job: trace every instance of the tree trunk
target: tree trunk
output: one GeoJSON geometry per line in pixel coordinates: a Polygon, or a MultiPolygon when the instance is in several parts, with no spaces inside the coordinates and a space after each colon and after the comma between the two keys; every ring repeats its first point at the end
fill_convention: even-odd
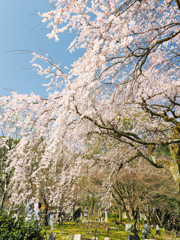
{"type": "Polygon", "coordinates": [[[44,212],[44,222],[45,226],[48,226],[48,205],[45,197],[44,200],[45,207],[44,212]]]}
{"type": "Polygon", "coordinates": [[[5,200],[7,192],[8,191],[4,191],[1,198],[0,209],[3,210],[5,200]]]}
{"type": "Polygon", "coordinates": [[[178,184],[178,200],[179,198],[178,203],[178,208],[180,212],[180,181],[178,184]]]}
{"type": "Polygon", "coordinates": [[[132,209],[132,214],[134,222],[133,227],[133,232],[136,233],[137,231],[137,226],[136,228],[137,224],[137,220],[139,209],[134,209],[136,210],[132,209]]]}
{"type": "Polygon", "coordinates": [[[61,225],[63,225],[63,221],[64,217],[62,215],[62,210],[59,206],[58,208],[58,223],[59,227],[61,225]]]}
{"type": "Polygon", "coordinates": [[[59,211],[58,214],[58,224],[60,227],[61,223],[61,212],[62,211],[58,210],[59,211]]]}
{"type": "Polygon", "coordinates": [[[94,205],[95,201],[94,203],[94,194],[92,194],[91,208],[90,217],[91,221],[93,217],[94,205]]]}
{"type": "Polygon", "coordinates": [[[123,208],[119,207],[119,221],[122,222],[122,209],[123,208]]]}
{"type": "Polygon", "coordinates": [[[5,184],[3,189],[4,189],[1,199],[0,207],[1,211],[3,209],[6,196],[7,192],[7,186],[9,182],[6,177],[4,184],[5,184]]]}

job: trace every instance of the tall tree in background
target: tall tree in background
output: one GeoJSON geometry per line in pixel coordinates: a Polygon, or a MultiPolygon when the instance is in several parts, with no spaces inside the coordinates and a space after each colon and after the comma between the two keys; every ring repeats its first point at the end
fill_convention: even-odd
{"type": "MultiPolygon", "coordinates": [[[[64,31],[76,32],[76,37],[70,44],[69,48],[70,52],[83,48],[83,54],[67,69],[61,68],[60,63],[55,64],[47,54],[43,56],[32,52],[33,58],[31,62],[38,74],[46,76],[50,81],[46,85],[49,92],[47,100],[34,95],[20,95],[14,92],[11,96],[1,97],[0,103],[5,114],[1,122],[2,130],[14,113],[21,116],[16,126],[19,130],[22,137],[20,142],[12,152],[13,160],[11,167],[15,167],[14,179],[18,179],[20,167],[26,168],[26,164],[30,164],[34,156],[27,158],[25,147],[27,143],[32,146],[39,142],[41,138],[46,139],[47,143],[44,148],[40,166],[46,167],[54,162],[58,161],[59,157],[53,157],[58,148],[65,148],[70,158],[76,153],[74,160],[76,164],[76,177],[81,176],[80,172],[84,163],[92,165],[93,161],[97,164],[104,164],[113,173],[118,172],[123,166],[137,158],[142,157],[157,168],[164,168],[171,174],[180,190],[180,122],[180,83],[179,78],[180,74],[180,4],[179,0],[162,0],[158,1],[136,0],[123,1],[113,0],[106,1],[98,0],[87,1],[81,0],[51,0],[50,2],[53,6],[51,11],[39,15],[50,30],[47,36],[58,41],[64,31]],[[104,139],[109,148],[92,157],[91,150],[88,154],[85,139],[91,135],[90,143],[94,143],[99,136],[104,139]],[[171,153],[171,157],[159,156],[159,149],[166,148],[169,146],[171,153]],[[48,66],[40,64],[40,60],[49,64],[48,66]],[[21,161],[16,157],[21,152],[21,161]]],[[[11,129],[6,125],[6,135],[12,134],[15,129],[11,129]]],[[[70,174],[75,171],[73,163],[69,169],[70,174]]]]}
{"type": "Polygon", "coordinates": [[[140,164],[132,162],[133,165],[131,171],[124,171],[116,175],[115,180],[113,184],[113,188],[112,195],[115,200],[120,207],[126,214],[129,219],[133,219],[135,228],[137,227],[136,225],[141,214],[145,215],[147,220],[150,225],[154,224],[155,226],[157,223],[161,226],[169,226],[171,217],[178,218],[179,211],[178,204],[179,201],[178,196],[178,192],[176,187],[173,183],[172,177],[163,169],[154,169],[154,167],[143,160],[142,159],[140,164]]]}

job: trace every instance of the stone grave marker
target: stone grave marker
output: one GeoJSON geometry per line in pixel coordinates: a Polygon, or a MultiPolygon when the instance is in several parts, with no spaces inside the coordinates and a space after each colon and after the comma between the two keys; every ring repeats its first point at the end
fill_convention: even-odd
{"type": "Polygon", "coordinates": [[[50,214],[49,224],[52,228],[55,221],[55,214],[54,213],[50,213],[50,214]]]}
{"type": "Polygon", "coordinates": [[[156,234],[160,234],[159,225],[156,225],[156,234]]]}
{"type": "Polygon", "coordinates": [[[53,233],[51,232],[49,236],[48,240],[55,240],[55,237],[53,233]]]}
{"type": "Polygon", "coordinates": [[[108,213],[109,212],[105,211],[105,222],[109,221],[108,220],[108,213]]]}
{"type": "Polygon", "coordinates": [[[148,233],[150,233],[150,225],[148,224],[144,224],[143,229],[148,233]]]}
{"type": "Polygon", "coordinates": [[[133,228],[133,224],[129,223],[128,222],[125,226],[125,231],[127,232],[131,232],[133,228]]]}
{"type": "Polygon", "coordinates": [[[148,224],[144,224],[142,232],[142,239],[146,239],[147,238],[147,234],[150,233],[150,225],[148,224]]]}
{"type": "Polygon", "coordinates": [[[81,234],[75,234],[74,236],[74,240],[81,240],[82,238],[81,234]]]}
{"type": "Polygon", "coordinates": [[[134,236],[132,235],[127,235],[127,240],[134,240],[134,236]]]}
{"type": "Polygon", "coordinates": [[[86,208],[84,211],[84,221],[88,220],[87,219],[87,218],[88,214],[87,216],[88,210],[86,208]]]}

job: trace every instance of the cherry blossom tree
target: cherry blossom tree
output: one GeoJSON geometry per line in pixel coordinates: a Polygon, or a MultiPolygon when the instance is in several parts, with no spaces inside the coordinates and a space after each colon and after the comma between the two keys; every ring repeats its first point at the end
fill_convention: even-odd
{"type": "MultiPolygon", "coordinates": [[[[179,186],[180,182],[179,135],[180,130],[179,123],[179,29],[179,21],[180,1],[174,1],[86,1],[52,1],[55,5],[55,10],[42,14],[43,22],[49,21],[48,27],[52,30],[47,36],[58,41],[58,34],[66,30],[77,32],[77,36],[70,45],[70,51],[74,51],[79,48],[85,49],[83,56],[73,63],[67,76],[58,67],[51,64],[55,70],[54,74],[49,68],[49,75],[55,74],[52,82],[61,76],[67,83],[68,94],[64,88],[60,96],[69,95],[69,108],[77,114],[76,122],[80,120],[94,128],[85,130],[88,132],[105,135],[123,145],[132,147],[130,160],[141,156],[155,166],[164,168],[171,174],[179,186]],[[156,157],[154,150],[169,144],[174,162],[156,157]]],[[[47,74],[48,69],[39,69],[39,74],[47,74]]],[[[124,164],[120,161],[119,168],[124,164]]],[[[35,54],[35,58],[40,57],[35,54]]]]}
{"type": "Polygon", "coordinates": [[[18,142],[20,140],[12,139],[10,138],[0,149],[0,197],[1,195],[0,204],[0,209],[3,209],[5,204],[8,200],[6,198],[7,194],[8,195],[10,179],[11,179],[13,173],[12,171],[6,172],[6,168],[8,167],[7,162],[7,155],[8,151],[12,149],[18,142]]]}
{"type": "Polygon", "coordinates": [[[34,172],[35,177],[40,169],[45,168],[59,161],[60,157],[57,150],[61,153],[65,150],[68,158],[72,160],[65,178],[73,175],[77,178],[83,175],[84,164],[91,166],[92,164],[103,165],[112,171],[107,181],[111,182],[111,176],[123,167],[128,167],[127,163],[141,157],[145,159],[155,167],[166,169],[172,176],[180,190],[180,122],[180,83],[179,79],[180,67],[180,53],[179,49],[180,41],[180,4],[179,0],[161,0],[157,1],[137,0],[120,1],[116,0],[94,0],[90,1],[80,0],[50,0],[52,8],[49,12],[39,14],[42,19],[42,23],[46,24],[50,31],[47,36],[58,41],[64,31],[76,33],[76,37],[69,45],[69,52],[83,50],[82,56],[64,69],[60,63],[55,64],[47,54],[41,55],[31,51],[33,57],[31,63],[36,72],[50,80],[46,85],[48,93],[47,99],[43,99],[39,96],[33,95],[20,95],[15,92],[10,96],[1,97],[0,104],[4,113],[1,119],[1,130],[5,131],[8,137],[18,129],[21,139],[18,145],[9,154],[13,160],[9,166],[14,169],[14,189],[20,189],[21,184],[18,179],[26,179],[27,167],[31,168],[33,160],[39,158],[33,150],[36,145],[42,153],[37,168],[34,172]],[[90,144],[95,143],[100,137],[101,150],[100,154],[92,154],[92,149],[88,150],[86,142],[88,138],[90,144]],[[170,147],[171,157],[159,155],[159,149],[166,148],[170,147]],[[9,121],[16,114],[19,118],[13,129],[9,127],[9,121]]]}

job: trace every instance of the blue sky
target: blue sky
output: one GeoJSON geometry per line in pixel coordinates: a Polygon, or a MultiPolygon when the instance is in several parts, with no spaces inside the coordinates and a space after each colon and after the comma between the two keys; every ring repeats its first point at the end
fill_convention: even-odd
{"type": "Polygon", "coordinates": [[[21,94],[29,94],[33,92],[42,96],[43,98],[46,94],[45,87],[40,86],[45,80],[39,76],[31,77],[36,73],[32,71],[23,68],[30,68],[29,62],[31,59],[31,55],[25,54],[19,54],[16,50],[22,49],[23,50],[28,50],[38,52],[38,49],[41,49],[49,54],[53,59],[55,63],[62,63],[62,65],[70,65],[72,61],[77,58],[77,54],[70,54],[65,50],[68,46],[69,42],[73,39],[73,35],[69,35],[68,33],[64,33],[57,44],[54,40],[50,40],[45,37],[48,32],[45,24],[41,24],[37,27],[41,20],[36,11],[44,12],[53,8],[48,4],[48,0],[7,0],[1,2],[0,9],[0,96],[10,94],[9,89],[16,91],[21,94]],[[14,52],[6,53],[10,51],[16,51],[14,52]]]}

